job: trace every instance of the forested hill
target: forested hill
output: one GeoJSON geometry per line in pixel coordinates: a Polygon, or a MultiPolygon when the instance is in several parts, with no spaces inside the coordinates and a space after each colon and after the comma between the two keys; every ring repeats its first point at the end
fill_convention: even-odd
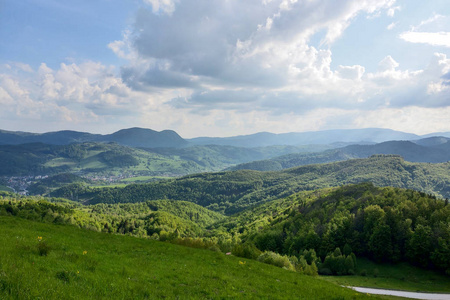
{"type": "Polygon", "coordinates": [[[114,133],[105,135],[73,131],[61,131],[38,134],[39,133],[16,132],[0,130],[0,145],[15,145],[29,143],[41,143],[53,145],[66,145],[75,143],[92,142],[115,142],[124,145],[136,147],[147,147],[151,148],[166,147],[179,147],[184,146],[188,143],[175,132],[170,130],[165,130],[160,132],[149,129],[139,128],[129,128],[120,130],[114,133]]]}
{"type": "Polygon", "coordinates": [[[97,189],[75,185],[63,187],[55,192],[53,196],[64,197],[75,197],[88,204],[103,203],[138,202],[149,200],[166,199],[183,200],[195,203],[213,210],[230,215],[247,208],[268,201],[288,196],[299,191],[338,186],[351,183],[372,182],[377,186],[389,186],[413,189],[445,198],[450,196],[450,162],[438,164],[418,163],[405,162],[401,157],[393,155],[377,155],[366,159],[355,159],[341,162],[304,166],[276,172],[264,172],[245,170],[229,172],[208,173],[186,176],[181,178],[159,182],[139,185],[135,184],[120,188],[107,188],[97,189]]]}
{"type": "Polygon", "coordinates": [[[214,230],[225,230],[231,233],[242,233],[241,238],[246,242],[256,245],[258,249],[291,255],[297,255],[313,248],[318,256],[325,260],[318,272],[346,273],[337,263],[333,265],[331,256],[327,261],[326,257],[338,248],[344,252],[353,251],[358,257],[367,257],[378,262],[391,262],[408,261],[422,267],[434,267],[450,273],[450,258],[449,254],[450,230],[448,223],[450,216],[450,207],[447,201],[443,201],[419,192],[389,187],[378,188],[368,183],[329,189],[299,193],[283,199],[273,201],[243,212],[214,225],[214,230]]]}
{"type": "Polygon", "coordinates": [[[293,153],[270,159],[250,162],[241,164],[230,168],[230,170],[239,170],[246,169],[264,171],[280,170],[305,165],[317,163],[325,163],[345,160],[355,158],[366,158],[372,155],[379,154],[393,154],[402,156],[406,160],[412,162],[419,162],[440,163],[450,161],[450,139],[441,137],[441,138],[422,139],[416,142],[404,141],[390,141],[372,145],[350,145],[342,148],[329,150],[323,152],[311,153],[293,153]]]}

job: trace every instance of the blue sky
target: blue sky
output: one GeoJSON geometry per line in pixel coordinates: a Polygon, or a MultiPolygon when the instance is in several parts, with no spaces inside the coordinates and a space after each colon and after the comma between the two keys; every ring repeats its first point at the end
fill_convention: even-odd
{"type": "Polygon", "coordinates": [[[447,0],[339,0],[222,0],[77,0],[0,0],[0,129],[39,132],[68,129],[101,133],[108,133],[127,127],[145,127],[157,130],[174,129],[184,137],[207,136],[226,136],[266,131],[279,133],[329,129],[381,127],[421,134],[450,130],[450,9],[447,0]]]}

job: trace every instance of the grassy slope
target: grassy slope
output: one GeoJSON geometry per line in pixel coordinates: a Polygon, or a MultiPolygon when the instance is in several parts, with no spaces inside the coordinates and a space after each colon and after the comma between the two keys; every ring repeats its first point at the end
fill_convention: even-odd
{"type": "Polygon", "coordinates": [[[193,249],[144,239],[85,231],[71,226],[53,225],[33,222],[12,217],[1,216],[0,221],[0,287],[0,298],[29,299],[39,298],[50,299],[76,299],[85,298],[108,299],[129,299],[174,297],[191,298],[231,297],[236,298],[337,299],[376,299],[315,278],[304,276],[275,267],[248,260],[241,259],[206,250],[193,249]],[[37,245],[45,242],[52,248],[47,256],[40,256],[37,251],[37,245]],[[38,242],[38,236],[42,237],[42,241],[38,242]]]}

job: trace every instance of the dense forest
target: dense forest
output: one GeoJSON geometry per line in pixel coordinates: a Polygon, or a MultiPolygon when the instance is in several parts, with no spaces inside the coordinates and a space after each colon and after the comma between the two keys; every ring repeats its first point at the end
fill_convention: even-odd
{"type": "Polygon", "coordinates": [[[146,184],[134,184],[121,188],[94,188],[79,184],[69,185],[55,191],[52,195],[56,197],[64,197],[74,200],[79,200],[86,204],[107,203],[130,203],[161,199],[183,200],[198,204],[212,210],[230,215],[261,203],[289,196],[296,192],[370,181],[377,186],[389,186],[413,189],[435,195],[442,198],[450,197],[450,163],[435,164],[406,162],[401,157],[393,155],[376,155],[366,159],[357,159],[333,163],[304,166],[276,172],[263,172],[246,170],[190,175],[175,179],[146,184]]]}
{"type": "Polygon", "coordinates": [[[379,188],[367,182],[343,187],[301,192],[248,209],[229,218],[189,202],[165,200],[138,203],[82,205],[76,202],[55,198],[51,199],[52,203],[42,199],[19,198],[12,194],[4,193],[0,202],[0,215],[15,215],[24,218],[54,223],[66,223],[97,231],[134,235],[192,246],[209,248],[225,252],[231,251],[236,255],[299,270],[305,273],[338,274],[353,274],[358,257],[366,257],[378,262],[395,262],[407,261],[421,267],[450,272],[450,208],[448,201],[420,192],[389,187],[379,188]]]}
{"type": "MultiPolygon", "coordinates": [[[[341,187],[340,188],[301,193],[262,205],[252,210],[245,211],[223,222],[213,225],[218,229],[241,234],[242,241],[254,244],[259,250],[297,256],[307,250],[314,250],[318,257],[325,259],[337,251],[344,262],[346,256],[353,252],[359,257],[367,257],[378,262],[392,262],[406,261],[425,267],[438,268],[450,272],[450,208],[448,201],[418,192],[389,187],[378,188],[369,183],[341,187]]],[[[335,273],[340,273],[336,266],[331,267],[324,264],[324,274],[330,269],[335,273]]]]}

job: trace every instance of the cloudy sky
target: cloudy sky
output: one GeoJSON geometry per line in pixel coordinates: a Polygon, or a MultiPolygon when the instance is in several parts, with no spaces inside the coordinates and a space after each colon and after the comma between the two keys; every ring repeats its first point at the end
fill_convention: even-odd
{"type": "Polygon", "coordinates": [[[382,127],[420,134],[450,130],[450,6],[447,0],[146,0],[0,0],[0,129],[42,132],[67,129],[100,133],[110,133],[123,128],[142,127],[158,130],[173,129],[184,137],[209,136],[227,136],[265,131],[277,133],[352,128],[382,127]]]}

